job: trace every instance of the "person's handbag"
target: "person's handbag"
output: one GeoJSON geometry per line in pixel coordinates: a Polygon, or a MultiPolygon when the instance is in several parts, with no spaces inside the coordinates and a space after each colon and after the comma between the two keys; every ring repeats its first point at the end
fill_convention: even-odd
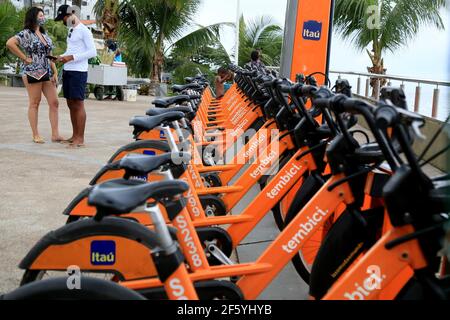
{"type": "Polygon", "coordinates": [[[25,75],[26,73],[28,83],[32,84],[35,83],[43,82],[51,80],[50,79],[49,72],[45,70],[41,69],[40,70],[30,71],[25,72],[25,75]]]}

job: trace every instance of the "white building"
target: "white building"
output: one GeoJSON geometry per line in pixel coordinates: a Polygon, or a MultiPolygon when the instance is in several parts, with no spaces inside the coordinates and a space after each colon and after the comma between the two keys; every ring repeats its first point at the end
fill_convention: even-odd
{"type": "MultiPolygon", "coordinates": [[[[49,18],[54,18],[54,6],[56,3],[56,9],[61,5],[65,4],[72,5],[72,0],[10,0],[18,9],[22,9],[25,6],[35,5],[40,6],[43,8],[45,15],[49,18]]],[[[95,20],[95,15],[93,11],[93,8],[95,4],[96,0],[83,0],[81,8],[81,20],[95,20]]]]}

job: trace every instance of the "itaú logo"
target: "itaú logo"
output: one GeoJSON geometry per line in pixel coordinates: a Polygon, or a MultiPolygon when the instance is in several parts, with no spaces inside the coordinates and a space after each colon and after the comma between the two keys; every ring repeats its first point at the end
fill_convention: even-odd
{"type": "Polygon", "coordinates": [[[116,243],[113,241],[91,241],[91,264],[97,266],[103,266],[114,265],[116,261],[116,243]]]}
{"type": "Polygon", "coordinates": [[[365,300],[373,291],[377,290],[381,290],[381,286],[382,282],[386,279],[386,275],[382,275],[381,268],[377,266],[369,266],[366,273],[370,275],[361,281],[361,286],[359,283],[355,283],[356,290],[352,292],[348,292],[344,293],[344,298],[348,300],[365,300]]]}
{"type": "Polygon", "coordinates": [[[311,232],[328,214],[328,210],[325,211],[316,206],[316,212],[311,216],[307,216],[307,222],[299,225],[300,229],[292,238],[286,245],[282,245],[282,249],[287,253],[291,253],[296,251],[301,243],[311,232]]]}
{"type": "Polygon", "coordinates": [[[311,20],[304,22],[302,35],[305,40],[310,40],[319,41],[321,38],[322,27],[322,23],[317,21],[311,20]]]}

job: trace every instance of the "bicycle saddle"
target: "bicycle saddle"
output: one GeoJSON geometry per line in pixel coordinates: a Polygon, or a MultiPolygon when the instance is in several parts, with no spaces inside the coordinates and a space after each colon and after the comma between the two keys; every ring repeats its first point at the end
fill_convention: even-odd
{"type": "Polygon", "coordinates": [[[152,198],[158,201],[167,198],[172,198],[185,192],[189,189],[189,185],[185,182],[180,180],[165,181],[150,183],[134,180],[116,179],[118,180],[112,180],[96,186],[92,190],[89,195],[88,200],[89,205],[94,206],[98,209],[102,209],[104,215],[106,210],[110,215],[129,213],[137,207],[146,203],[148,199],[152,198]]]}
{"type": "Polygon", "coordinates": [[[160,108],[158,107],[147,110],[146,115],[151,116],[155,116],[165,114],[169,112],[182,112],[187,115],[188,114],[192,112],[192,108],[185,106],[176,106],[178,107],[167,108],[169,109],[164,108],[160,108]]]}
{"type": "Polygon", "coordinates": [[[180,85],[176,85],[172,86],[173,93],[174,92],[181,92],[187,89],[189,89],[200,90],[204,88],[200,85],[195,83],[190,83],[192,84],[180,85]]]}
{"type": "Polygon", "coordinates": [[[138,116],[131,119],[129,124],[137,129],[140,129],[148,131],[153,129],[163,124],[174,121],[179,120],[185,117],[184,113],[180,112],[169,112],[161,115],[155,116],[138,116]]]}
{"type": "Polygon", "coordinates": [[[190,101],[190,96],[186,95],[177,95],[179,96],[172,97],[155,99],[152,103],[154,105],[159,108],[166,108],[170,106],[175,104],[179,104],[190,101]]]}
{"type": "Polygon", "coordinates": [[[192,77],[187,77],[184,79],[186,83],[191,83],[195,81],[206,81],[205,78],[205,76],[199,75],[198,76],[192,77]]]}
{"type": "Polygon", "coordinates": [[[351,157],[355,157],[360,164],[370,164],[378,162],[382,162],[385,158],[384,155],[380,149],[379,145],[376,143],[368,143],[370,144],[365,144],[356,149],[354,155],[351,157]]]}
{"type": "Polygon", "coordinates": [[[130,154],[125,157],[119,161],[119,168],[131,171],[147,174],[155,170],[164,165],[173,163],[175,164],[188,163],[191,159],[191,154],[182,152],[178,153],[166,153],[161,155],[153,156],[146,155],[140,154],[130,154]]]}

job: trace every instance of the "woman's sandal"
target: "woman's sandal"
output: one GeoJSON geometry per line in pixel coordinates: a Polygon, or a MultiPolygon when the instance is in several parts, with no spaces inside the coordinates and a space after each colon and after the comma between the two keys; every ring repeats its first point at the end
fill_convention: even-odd
{"type": "Polygon", "coordinates": [[[54,143],[63,143],[67,141],[68,143],[71,143],[69,142],[68,141],[70,141],[63,138],[58,138],[60,139],[53,139],[51,140],[53,144],[54,143]]]}
{"type": "Polygon", "coordinates": [[[59,143],[64,144],[72,144],[73,142],[73,140],[71,139],[66,139],[68,140],[63,140],[59,141],[59,143]]]}
{"type": "Polygon", "coordinates": [[[69,149],[79,149],[87,147],[84,145],[86,144],[75,144],[71,143],[66,147],[69,149]]]}
{"type": "Polygon", "coordinates": [[[39,136],[35,136],[37,137],[33,137],[33,142],[37,144],[44,144],[45,142],[43,138],[39,136]]]}

